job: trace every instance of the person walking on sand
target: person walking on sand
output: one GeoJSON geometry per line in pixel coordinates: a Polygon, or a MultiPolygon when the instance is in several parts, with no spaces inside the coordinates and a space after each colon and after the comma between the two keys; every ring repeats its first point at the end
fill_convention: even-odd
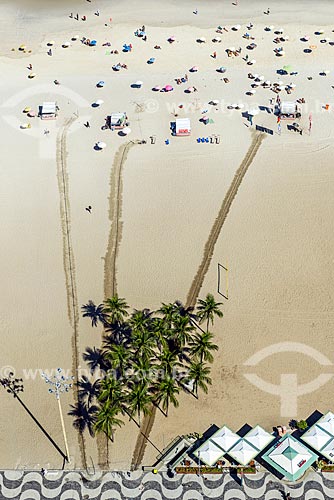
{"type": "Polygon", "coordinates": [[[89,205],[89,206],[84,209],[91,214],[92,206],[89,205]]]}
{"type": "Polygon", "coordinates": [[[270,8],[267,8],[266,14],[269,15],[270,13],[270,8]]]}
{"type": "Polygon", "coordinates": [[[216,52],[214,52],[212,56],[215,60],[216,58],[216,52]]]}

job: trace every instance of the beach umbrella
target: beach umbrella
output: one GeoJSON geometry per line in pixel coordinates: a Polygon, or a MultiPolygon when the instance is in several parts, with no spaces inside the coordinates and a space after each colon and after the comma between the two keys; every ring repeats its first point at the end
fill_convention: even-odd
{"type": "Polygon", "coordinates": [[[105,146],[107,146],[105,142],[97,142],[96,145],[98,148],[102,150],[103,149],[107,147],[105,146]]]}
{"type": "Polygon", "coordinates": [[[26,45],[22,44],[19,48],[19,50],[23,51],[24,50],[26,49],[26,45]]]}
{"type": "Polygon", "coordinates": [[[315,34],[324,34],[324,30],[322,29],[318,29],[320,30],[317,30],[315,34]]]}
{"type": "Polygon", "coordinates": [[[216,70],[221,73],[225,73],[226,72],[226,68],[222,66],[216,70]]]}
{"type": "Polygon", "coordinates": [[[284,31],[284,29],[283,28],[279,28],[275,31],[278,33],[283,33],[284,31]]]}
{"type": "Polygon", "coordinates": [[[189,87],[185,90],[190,93],[194,92],[195,88],[194,90],[194,87],[189,87]]]}
{"type": "Polygon", "coordinates": [[[92,46],[96,46],[97,45],[97,41],[95,40],[91,40],[90,44],[88,45],[92,46]]]}
{"type": "Polygon", "coordinates": [[[27,113],[31,111],[31,107],[28,107],[28,106],[24,108],[23,113],[27,113]]]}
{"type": "Polygon", "coordinates": [[[226,50],[228,50],[232,52],[234,52],[236,50],[235,47],[231,47],[226,50]]]}
{"type": "Polygon", "coordinates": [[[254,89],[252,89],[248,91],[248,94],[254,95],[256,92],[256,90],[254,89]]]}
{"type": "Polygon", "coordinates": [[[258,80],[263,81],[264,80],[264,76],[262,75],[258,77],[258,80]]]}
{"type": "Polygon", "coordinates": [[[254,79],[258,79],[259,75],[258,74],[254,74],[253,77],[254,79]]]}
{"type": "Polygon", "coordinates": [[[231,103],[231,108],[236,109],[237,109],[238,105],[239,104],[234,103],[232,105],[231,103]]]}
{"type": "Polygon", "coordinates": [[[36,77],[36,73],[30,73],[28,76],[29,79],[32,79],[36,77]]]}
{"type": "Polygon", "coordinates": [[[240,103],[236,105],[236,109],[243,109],[244,108],[244,104],[240,103]]]}
{"type": "Polygon", "coordinates": [[[168,39],[169,42],[174,42],[176,39],[176,37],[174,36],[170,36],[168,39]]]}
{"type": "Polygon", "coordinates": [[[139,80],[135,82],[135,84],[137,87],[141,87],[143,84],[143,82],[139,80]]]}
{"type": "Polygon", "coordinates": [[[219,100],[217,99],[215,99],[211,101],[211,104],[214,105],[218,105],[219,104],[219,100]]]}
{"type": "Polygon", "coordinates": [[[251,60],[247,62],[249,63],[247,63],[248,65],[252,65],[256,63],[256,60],[254,59],[251,60]]]}
{"type": "Polygon", "coordinates": [[[326,75],[328,75],[330,72],[330,70],[326,70],[328,69],[324,70],[323,69],[323,74],[326,75]]]}
{"type": "Polygon", "coordinates": [[[55,43],[55,41],[51,40],[52,41],[47,42],[48,47],[49,46],[53,46],[55,43]]]}
{"type": "Polygon", "coordinates": [[[97,106],[99,106],[103,104],[105,102],[101,99],[97,99],[99,100],[96,100],[94,104],[97,106]]]}
{"type": "Polygon", "coordinates": [[[70,42],[64,42],[62,45],[63,48],[68,48],[70,46],[70,42]]]}
{"type": "Polygon", "coordinates": [[[76,35],[71,38],[72,41],[76,41],[78,39],[78,35],[77,37],[76,35]]]}
{"type": "Polygon", "coordinates": [[[234,27],[233,25],[231,29],[236,31],[240,29],[241,27],[241,25],[235,25],[234,27]]]}
{"type": "Polygon", "coordinates": [[[36,116],[36,112],[32,110],[33,111],[29,111],[27,115],[29,117],[35,117],[36,116]]]}
{"type": "Polygon", "coordinates": [[[283,67],[283,71],[288,72],[286,73],[290,73],[292,70],[292,66],[290,65],[284,65],[283,67]]]}
{"type": "Polygon", "coordinates": [[[206,38],[202,36],[202,38],[201,36],[198,40],[203,43],[207,42],[206,41],[206,38]]]}
{"type": "Polygon", "coordinates": [[[222,37],[216,37],[211,40],[216,43],[220,43],[222,39],[220,38],[222,37]]]}
{"type": "Polygon", "coordinates": [[[100,88],[103,87],[104,87],[105,83],[104,81],[99,81],[96,86],[100,88]]]}
{"type": "Polygon", "coordinates": [[[189,71],[192,72],[197,72],[199,68],[197,67],[199,66],[195,66],[191,67],[189,71]]]}
{"type": "Polygon", "coordinates": [[[161,86],[158,85],[152,88],[154,89],[151,90],[156,91],[161,91],[161,86]]]}
{"type": "Polygon", "coordinates": [[[171,85],[167,85],[162,89],[167,92],[173,91],[173,87],[171,85]]]}
{"type": "Polygon", "coordinates": [[[129,127],[125,127],[122,131],[123,134],[125,135],[129,135],[131,133],[131,129],[129,127]]]}

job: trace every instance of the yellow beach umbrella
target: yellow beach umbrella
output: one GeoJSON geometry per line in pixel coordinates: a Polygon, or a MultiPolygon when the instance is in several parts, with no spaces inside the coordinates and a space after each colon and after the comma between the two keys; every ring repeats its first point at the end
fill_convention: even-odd
{"type": "Polygon", "coordinates": [[[19,48],[19,50],[23,50],[22,51],[26,49],[26,45],[22,44],[19,48]]]}
{"type": "Polygon", "coordinates": [[[29,79],[34,79],[32,78],[36,77],[36,73],[30,73],[28,76],[29,79]]]}
{"type": "Polygon", "coordinates": [[[28,107],[28,106],[24,108],[23,112],[25,113],[29,113],[31,111],[31,107],[28,107]]]}

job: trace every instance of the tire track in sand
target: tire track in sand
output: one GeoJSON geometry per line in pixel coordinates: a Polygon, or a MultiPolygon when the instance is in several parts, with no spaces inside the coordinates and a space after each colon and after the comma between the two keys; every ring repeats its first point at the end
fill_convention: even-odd
{"type": "MultiPolygon", "coordinates": [[[[207,241],[205,245],[201,264],[194,278],[187,296],[186,307],[195,305],[206,274],[208,270],[216,243],[223,225],[229,212],[230,208],[240,186],[244,176],[255,157],[260,146],[265,136],[264,134],[254,133],[252,142],[244,158],[237,171],[227,192],[217,217],[213,225],[207,241]]],[[[141,432],[138,436],[132,460],[131,468],[135,469],[139,467],[143,459],[146,446],[146,441],[145,437],[149,435],[153,426],[155,417],[155,411],[144,417],[141,427],[141,432]]]]}
{"type": "Polygon", "coordinates": [[[215,245],[217,241],[234,199],[245,175],[249,167],[253,161],[265,136],[263,133],[254,133],[253,136],[252,142],[244,158],[236,172],[231,184],[227,192],[220,209],[217,217],[215,220],[204,248],[202,260],[197,272],[190,287],[186,301],[186,307],[195,306],[198,297],[205,277],[210,265],[214,250],[215,245]]]}
{"type": "MultiPolygon", "coordinates": [[[[78,340],[79,334],[78,330],[79,318],[79,314],[75,273],[75,264],[71,238],[70,202],[69,201],[69,184],[67,166],[67,134],[70,127],[77,118],[77,116],[73,116],[66,120],[64,125],[60,130],[57,137],[56,154],[57,176],[60,201],[60,215],[63,245],[63,261],[65,276],[67,299],[68,316],[73,331],[72,336],[72,371],[74,378],[73,391],[75,404],[78,400],[78,389],[76,383],[78,379],[79,353],[78,340]]],[[[86,452],[84,439],[81,433],[78,433],[78,438],[81,460],[84,467],[87,467],[86,456],[86,452]]]]}
{"type": "MultiPolygon", "coordinates": [[[[123,185],[122,178],[123,168],[127,158],[129,150],[139,142],[131,141],[122,145],[116,153],[113,163],[111,172],[110,183],[109,210],[109,219],[111,223],[106,254],[104,261],[104,298],[112,297],[117,291],[116,268],[116,261],[122,234],[122,224],[121,220],[122,208],[122,197],[123,185]]],[[[107,439],[104,435],[99,433],[96,437],[97,441],[98,457],[98,463],[100,468],[104,469],[108,468],[108,452],[107,439]]]]}

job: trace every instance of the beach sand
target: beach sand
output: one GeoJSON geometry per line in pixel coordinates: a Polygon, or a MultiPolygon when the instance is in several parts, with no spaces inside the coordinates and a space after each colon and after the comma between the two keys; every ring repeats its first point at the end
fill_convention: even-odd
{"type": "MultiPolygon", "coordinates": [[[[333,113],[322,109],[325,103],[333,104],[333,47],[313,34],[320,26],[331,38],[334,18],[330,18],[329,2],[279,2],[279,13],[275,3],[256,1],[233,6],[230,2],[169,3],[154,9],[152,2],[117,4],[111,9],[108,2],[49,5],[47,10],[34,6],[1,4],[0,29],[4,36],[0,57],[3,149],[0,190],[3,235],[0,253],[2,288],[1,322],[3,343],[0,361],[2,377],[12,368],[24,381],[23,401],[64,449],[57,404],[39,373],[62,367],[71,375],[74,357],[88,346],[100,346],[102,332],[80,317],[80,306],[91,299],[99,304],[110,291],[113,269],[107,254],[111,228],[110,209],[116,203],[110,185],[116,166],[115,155],[128,140],[148,140],[148,144],[132,146],[122,167],[120,228],[116,264],[116,290],[135,308],[157,308],[161,303],[178,299],[185,301],[200,264],[210,231],[231,183],[254,138],[240,111],[226,109],[230,103],[245,103],[245,109],[268,104],[274,93],[260,88],[252,98],[244,93],[250,88],[249,71],[298,85],[290,97],[283,91],[284,99],[305,97],[302,124],[306,129],[303,135],[287,131],[284,123],[279,137],[275,117],[262,110],[253,122],[275,131],[263,140],[241,183],[219,235],[199,296],[212,292],[217,296],[217,263],[229,268],[228,300],[223,299],[224,319],[216,322],[214,330],[220,350],[212,367],[213,384],[208,395],[201,394],[199,400],[183,394],[178,409],[171,409],[167,419],[158,411],[149,437],[160,450],[176,436],[190,432],[203,432],[213,423],[237,429],[245,423],[262,425],[268,430],[293,418],[305,418],[315,410],[330,410],[333,381],[298,398],[296,411],[282,416],[280,398],[257,388],[244,376],[252,373],[277,386],[282,374],[297,374],[299,384],[308,383],[323,373],[331,373],[331,366],[323,366],[303,352],[276,353],[254,366],[244,366],[248,358],[265,347],[286,342],[306,344],[331,359],[331,334],[334,318],[332,289],[334,244],[331,215],[334,207],[332,192],[333,113]],[[19,131],[19,124],[27,121],[21,110],[28,105],[34,108],[47,100],[57,100],[60,110],[57,123],[33,121],[31,130],[19,131]],[[100,129],[108,112],[125,110],[128,114],[132,133],[128,138],[100,129]],[[171,138],[169,127],[177,108],[179,116],[190,116],[193,134],[188,138],[171,138]],[[285,43],[285,58],[274,56],[273,32],[263,31],[269,25],[282,26],[291,39],[285,43]],[[242,59],[247,41],[242,36],[250,20],[258,47],[249,55],[258,61],[250,70],[242,59]],[[74,35],[96,38],[99,46],[91,49],[76,41],[66,50],[60,46],[74,35]],[[212,44],[217,24],[230,26],[236,23],[243,25],[238,32],[224,32],[222,44],[212,44]],[[199,92],[187,95],[173,80],[186,74],[199,92]],[[71,117],[62,163],[59,132],[71,117]],[[220,134],[220,145],[197,144],[195,138],[220,134]],[[244,48],[240,58],[228,58],[224,49],[232,45],[244,48]],[[149,39],[146,43],[133,36],[139,25],[146,24],[149,39]],[[278,76],[275,70],[290,63],[298,76],[278,76]],[[175,90],[169,94],[151,92],[154,85],[174,84],[175,90]],[[107,48],[100,45],[109,39],[120,55],[106,55],[107,48]],[[230,83],[225,85],[216,69],[225,65],[230,83]],[[110,68],[119,61],[127,63],[129,69],[116,73],[110,68]],[[214,122],[205,126],[198,120],[206,109],[214,122]],[[68,18],[71,11],[87,15],[86,23],[68,18]],[[101,139],[107,143],[106,151],[96,152],[93,145],[101,139]],[[37,78],[28,81],[27,63],[32,63],[37,78]],[[55,40],[52,57],[47,56],[47,40],[55,40]],[[16,49],[24,42],[32,52],[25,55],[16,49]],[[131,54],[121,52],[123,43],[133,43],[131,54]],[[309,112],[314,119],[311,135],[307,133],[309,112]],[[130,87],[138,78],[145,83],[140,90],[130,87]],[[302,51],[310,44],[318,45],[311,55],[302,51]],[[105,101],[98,109],[90,106],[98,97],[105,101]],[[219,98],[218,111],[207,102],[219,98]],[[307,33],[311,40],[305,45],[299,39],[307,33]],[[199,73],[189,74],[192,65],[199,65],[199,73]],[[104,89],[95,88],[100,79],[107,83],[104,89]],[[327,77],[318,75],[324,68],[332,71],[327,77]],[[173,34],[177,41],[171,45],[165,40],[173,34]],[[208,39],[206,44],[195,43],[202,35],[208,39]],[[156,145],[149,144],[149,136],[156,135],[156,145]],[[150,66],[145,61],[154,55],[156,62],[150,66]],[[89,119],[91,127],[87,130],[82,124],[89,119]],[[91,215],[84,210],[90,204],[93,208],[91,215]],[[156,43],[162,46],[161,52],[152,48],[156,43]],[[262,14],[270,6],[270,17],[262,14]],[[209,56],[216,49],[217,60],[209,56]],[[52,84],[56,77],[62,85],[52,84]],[[98,7],[101,16],[93,16],[98,7]]],[[[3,391],[0,434],[0,465],[4,468],[61,468],[61,458],[17,402],[3,391]]],[[[132,422],[126,422],[110,449],[110,468],[129,469],[139,431],[132,422]]],[[[61,397],[72,467],[83,467],[78,438],[67,413],[73,393],[61,397]]],[[[97,442],[86,436],[87,464],[98,466],[97,442]]],[[[151,466],[158,452],[148,443],[142,463],[151,466]]]]}

